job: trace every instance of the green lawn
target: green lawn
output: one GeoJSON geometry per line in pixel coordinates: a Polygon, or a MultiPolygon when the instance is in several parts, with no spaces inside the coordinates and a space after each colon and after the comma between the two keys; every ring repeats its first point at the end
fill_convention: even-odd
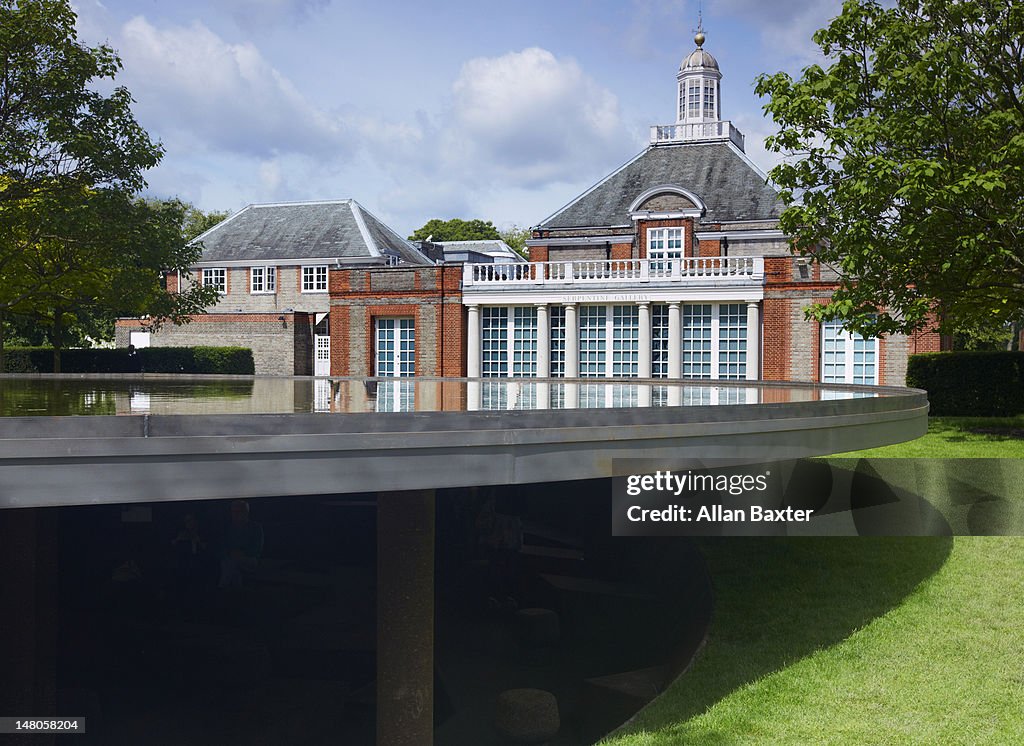
{"type": "Polygon", "coordinates": [[[987,418],[941,417],[930,418],[928,432],[925,436],[911,442],[839,455],[876,458],[1024,458],[1024,415],[1011,418],[987,418]],[[998,432],[975,432],[980,430],[998,432]]]}
{"type": "MultiPolygon", "coordinates": [[[[716,609],[708,643],[692,669],[607,741],[615,746],[754,743],[761,744],[1020,743],[1024,725],[1024,538],[1007,536],[891,538],[733,538],[705,540],[702,546],[715,582],[716,609]]],[[[980,427],[1024,428],[1024,418],[1004,421],[937,418],[921,441],[855,455],[901,457],[1024,457],[1020,442],[1008,437],[973,434],[968,429],[980,427]]],[[[1005,478],[1001,503],[1019,515],[1024,505],[1020,482],[1005,478]]],[[[954,506],[961,483],[944,475],[933,483],[953,488],[937,502],[954,506]]]]}

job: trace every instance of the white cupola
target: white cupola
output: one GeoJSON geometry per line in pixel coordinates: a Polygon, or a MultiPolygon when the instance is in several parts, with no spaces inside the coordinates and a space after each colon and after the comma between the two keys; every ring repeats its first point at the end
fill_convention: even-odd
{"type": "Polygon", "coordinates": [[[722,77],[717,61],[711,54],[703,49],[705,36],[700,23],[694,38],[697,48],[683,59],[677,74],[677,124],[695,124],[721,121],[720,81],[722,77]]]}

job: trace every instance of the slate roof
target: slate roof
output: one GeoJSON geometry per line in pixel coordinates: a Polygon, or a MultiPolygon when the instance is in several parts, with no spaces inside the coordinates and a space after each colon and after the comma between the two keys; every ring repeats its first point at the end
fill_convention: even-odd
{"type": "Polygon", "coordinates": [[[384,254],[397,254],[405,263],[417,265],[433,264],[417,248],[359,205],[354,199],[333,201],[261,204],[249,205],[198,237],[204,247],[201,262],[205,264],[221,262],[269,262],[277,260],[376,259],[384,254]]]}
{"type": "Polygon", "coordinates": [[[664,184],[679,186],[699,196],[707,205],[707,212],[701,219],[701,223],[718,223],[736,221],[778,219],[784,207],[775,189],[766,183],[766,178],[748,158],[731,143],[724,141],[651,146],[536,227],[543,229],[597,227],[631,225],[629,205],[648,188],[664,184]]]}

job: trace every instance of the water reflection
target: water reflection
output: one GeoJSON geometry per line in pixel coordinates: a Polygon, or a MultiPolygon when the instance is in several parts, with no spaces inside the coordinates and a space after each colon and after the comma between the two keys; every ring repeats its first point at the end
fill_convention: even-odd
{"type": "Polygon", "coordinates": [[[745,405],[845,399],[893,395],[894,389],[829,387],[807,384],[778,385],[695,381],[608,381],[552,379],[432,379],[414,378],[330,379],[260,377],[240,379],[168,377],[159,378],[47,377],[0,377],[0,416],[25,416],[152,414],[213,414],[480,411],[635,408],[689,406],[745,405]]]}

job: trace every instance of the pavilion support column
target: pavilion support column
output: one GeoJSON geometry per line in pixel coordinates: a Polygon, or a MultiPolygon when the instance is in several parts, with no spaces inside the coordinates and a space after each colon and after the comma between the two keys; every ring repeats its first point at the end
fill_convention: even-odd
{"type": "Polygon", "coordinates": [[[434,563],[435,541],[435,490],[377,493],[377,703],[376,741],[379,746],[419,746],[433,744],[434,563]]]}
{"type": "MultiPolygon", "coordinates": [[[[480,307],[476,304],[468,304],[467,352],[467,377],[471,379],[479,379],[481,372],[481,338],[480,307]]],[[[467,388],[467,411],[479,411],[481,404],[481,394],[479,382],[471,381],[466,384],[467,388]]]]}
{"type": "Polygon", "coordinates": [[[579,378],[579,332],[577,316],[577,304],[568,302],[565,306],[565,378],[579,378]]]}
{"type": "Polygon", "coordinates": [[[670,302],[668,310],[668,379],[677,380],[682,377],[681,355],[682,347],[681,320],[681,302],[670,302]]]}
{"type": "Polygon", "coordinates": [[[471,304],[468,307],[467,352],[467,377],[472,378],[479,378],[481,370],[481,340],[480,309],[479,305],[471,304]]]}
{"type": "Polygon", "coordinates": [[[537,377],[542,378],[548,378],[550,375],[550,327],[548,309],[547,304],[537,304],[537,377]]]}
{"type": "MultiPolygon", "coordinates": [[[[0,625],[3,631],[0,635],[0,713],[7,716],[71,715],[56,712],[56,678],[58,603],[57,594],[58,508],[25,508],[0,510],[0,625]]],[[[37,744],[41,746],[55,742],[51,734],[8,737],[11,743],[37,744]]]]}
{"type": "Polygon", "coordinates": [[[759,380],[760,360],[760,345],[758,301],[747,301],[747,339],[746,362],[746,380],[759,380]]]}
{"type": "Polygon", "coordinates": [[[639,378],[650,378],[652,374],[652,341],[650,307],[649,302],[642,302],[638,304],[639,314],[639,349],[638,372],[639,378]]]}
{"type": "MultiPolygon", "coordinates": [[[[537,311],[537,376],[543,379],[550,378],[550,323],[548,305],[544,303],[536,305],[537,311]]],[[[550,396],[549,383],[538,383],[536,391],[536,408],[541,409],[548,409],[550,396]]]]}

